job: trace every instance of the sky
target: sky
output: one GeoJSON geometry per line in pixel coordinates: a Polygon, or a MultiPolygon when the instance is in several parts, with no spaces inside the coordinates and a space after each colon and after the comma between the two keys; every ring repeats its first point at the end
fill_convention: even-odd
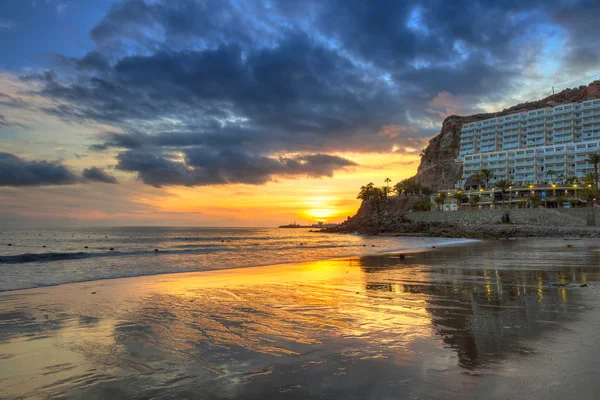
{"type": "Polygon", "coordinates": [[[380,186],[389,177],[394,183],[415,174],[423,147],[439,132],[444,117],[493,111],[549,95],[552,88],[587,83],[586,79],[599,73],[600,2],[593,0],[355,1],[351,0],[0,0],[0,225],[51,225],[274,226],[287,223],[339,222],[356,212],[358,187],[371,181],[380,186]]]}

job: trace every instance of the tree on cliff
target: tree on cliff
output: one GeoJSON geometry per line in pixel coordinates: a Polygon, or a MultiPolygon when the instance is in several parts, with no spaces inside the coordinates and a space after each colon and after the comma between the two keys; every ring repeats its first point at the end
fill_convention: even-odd
{"type": "Polygon", "coordinates": [[[598,166],[600,163],[600,153],[595,153],[597,154],[590,154],[585,160],[585,162],[593,164],[594,168],[595,186],[597,190],[598,188],[598,183],[599,175],[598,166]]]}
{"type": "Polygon", "coordinates": [[[394,185],[394,190],[399,196],[403,193],[406,197],[410,194],[418,194],[422,187],[420,182],[419,182],[414,178],[408,178],[401,181],[394,185]]]}
{"type": "Polygon", "coordinates": [[[385,181],[386,185],[382,188],[384,197],[387,199],[388,195],[392,192],[392,190],[389,185],[390,182],[391,184],[391,179],[389,178],[385,178],[385,181]]]}
{"type": "Polygon", "coordinates": [[[489,188],[489,181],[494,178],[494,174],[491,170],[487,169],[481,169],[483,170],[479,171],[478,178],[481,180],[486,182],[486,188],[489,188]]]}
{"type": "Polygon", "coordinates": [[[361,188],[358,195],[357,194],[357,199],[364,200],[362,201],[378,200],[384,197],[383,189],[376,187],[372,182],[364,186],[361,186],[361,188]]]}
{"type": "Polygon", "coordinates": [[[502,207],[505,208],[505,200],[507,189],[509,189],[512,185],[511,181],[505,180],[500,180],[495,182],[495,186],[501,190],[502,198],[502,207]]]}

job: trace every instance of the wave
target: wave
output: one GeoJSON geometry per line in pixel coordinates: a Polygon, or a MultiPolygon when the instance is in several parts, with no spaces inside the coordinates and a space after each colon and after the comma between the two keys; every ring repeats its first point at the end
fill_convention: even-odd
{"type": "Polygon", "coordinates": [[[135,256],[155,254],[153,255],[194,254],[206,254],[215,253],[221,251],[227,251],[227,248],[203,245],[188,249],[162,249],[158,251],[150,250],[141,250],[125,252],[121,251],[89,252],[59,252],[37,253],[28,253],[6,256],[0,256],[0,264],[16,264],[38,262],[49,262],[69,260],[76,260],[101,257],[135,256]]]}
{"type": "Polygon", "coordinates": [[[0,264],[13,264],[33,262],[47,262],[65,260],[83,259],[92,257],[115,256],[121,255],[124,253],[111,251],[111,252],[96,253],[84,252],[60,252],[38,253],[29,253],[7,256],[0,256],[0,264]]]}

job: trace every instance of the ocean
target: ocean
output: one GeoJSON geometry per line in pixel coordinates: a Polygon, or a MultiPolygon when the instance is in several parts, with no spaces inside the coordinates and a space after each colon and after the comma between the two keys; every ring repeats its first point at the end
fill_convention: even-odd
{"type": "Polygon", "coordinates": [[[247,267],[289,263],[359,255],[375,254],[469,242],[467,239],[418,238],[414,237],[367,237],[356,235],[328,234],[312,232],[308,229],[245,228],[178,228],[156,227],[123,227],[119,228],[70,228],[27,230],[6,230],[0,232],[0,291],[14,290],[114,278],[247,267]]]}

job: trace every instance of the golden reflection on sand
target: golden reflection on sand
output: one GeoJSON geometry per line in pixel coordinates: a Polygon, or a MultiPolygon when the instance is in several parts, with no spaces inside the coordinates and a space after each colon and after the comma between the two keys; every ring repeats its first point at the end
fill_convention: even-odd
{"type": "MultiPolygon", "coordinates": [[[[271,356],[300,355],[309,346],[336,339],[356,340],[361,343],[351,356],[359,355],[362,359],[386,357],[380,353],[380,346],[397,349],[405,347],[415,338],[431,335],[431,319],[424,307],[426,295],[407,293],[397,281],[402,279],[402,272],[396,271],[390,293],[383,297],[366,290],[369,280],[357,259],[348,259],[208,272],[158,276],[69,285],[48,289],[51,295],[39,290],[22,291],[25,302],[48,305],[35,317],[41,324],[49,318],[62,319],[60,326],[47,337],[47,332],[33,338],[17,337],[0,345],[0,354],[15,354],[10,365],[20,365],[12,374],[2,373],[2,378],[9,381],[26,375],[7,386],[8,393],[36,391],[43,387],[54,390],[73,383],[73,373],[82,380],[89,370],[100,370],[103,374],[116,371],[120,374],[148,373],[156,369],[151,364],[134,361],[127,355],[134,341],[173,360],[195,363],[211,373],[218,375],[228,374],[227,368],[209,360],[207,346],[213,352],[227,352],[238,348],[271,356]],[[94,323],[82,324],[78,318],[83,315],[94,323]],[[31,357],[40,360],[38,364],[27,362],[31,357]],[[57,379],[64,375],[66,382],[57,379]]],[[[414,272],[406,279],[415,280],[414,272]]]]}
{"type": "MultiPolygon", "coordinates": [[[[314,384],[330,388],[345,387],[345,395],[361,388],[388,394],[407,387],[420,388],[420,393],[439,399],[451,386],[456,399],[463,387],[511,354],[531,354],[526,344],[580,312],[585,289],[577,286],[583,282],[598,282],[598,267],[582,269],[559,264],[559,270],[506,267],[506,247],[514,244],[494,243],[480,249],[470,246],[471,256],[452,248],[407,256],[365,257],[273,266],[99,281],[0,294],[0,371],[1,396],[41,398],[64,397],[127,397],[139,392],[152,398],[154,391],[176,395],[213,393],[213,397],[243,398],[250,387],[259,398],[265,387],[294,397],[314,384]],[[480,251],[498,251],[487,261],[480,251]],[[551,287],[550,282],[569,283],[568,287],[551,287]],[[441,382],[435,389],[430,386],[432,380],[441,382]]],[[[597,253],[590,253],[590,265],[597,265],[597,253]]],[[[531,253],[528,247],[520,255],[531,253]]]]}

